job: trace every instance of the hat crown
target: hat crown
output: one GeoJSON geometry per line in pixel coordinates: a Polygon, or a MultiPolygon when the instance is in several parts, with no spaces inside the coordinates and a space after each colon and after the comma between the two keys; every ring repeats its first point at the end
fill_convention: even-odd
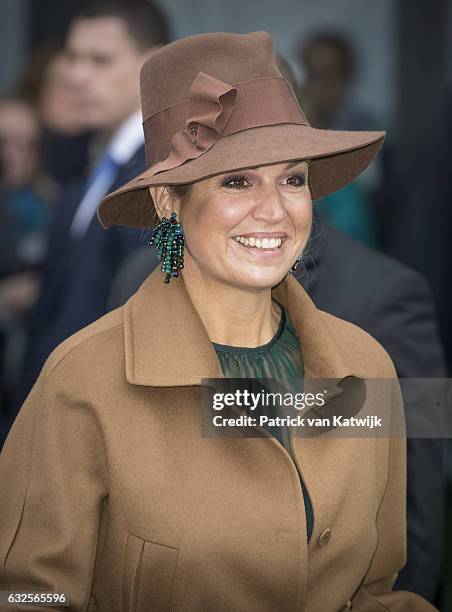
{"type": "Polygon", "coordinates": [[[203,72],[232,85],[245,81],[266,77],[282,76],[276,64],[271,35],[265,30],[248,34],[216,33],[200,34],[175,41],[155,52],[142,66],[140,78],[142,110],[144,119],[172,106],[187,100],[190,87],[199,72],[203,72]]]}

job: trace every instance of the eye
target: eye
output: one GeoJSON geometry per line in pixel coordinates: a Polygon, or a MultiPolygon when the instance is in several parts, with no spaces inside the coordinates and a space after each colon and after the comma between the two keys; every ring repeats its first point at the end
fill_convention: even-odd
{"type": "Polygon", "coordinates": [[[240,189],[244,189],[250,186],[250,183],[245,175],[235,175],[237,176],[227,177],[221,185],[234,189],[238,190],[240,189]]]}
{"type": "Polygon", "coordinates": [[[306,183],[306,177],[304,173],[300,173],[291,176],[286,179],[287,180],[289,185],[295,187],[301,187],[305,185],[306,183]]]}

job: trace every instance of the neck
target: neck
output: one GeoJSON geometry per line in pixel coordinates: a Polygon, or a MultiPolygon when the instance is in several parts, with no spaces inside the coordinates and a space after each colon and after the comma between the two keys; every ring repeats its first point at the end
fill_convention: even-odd
{"type": "Polygon", "coordinates": [[[191,261],[186,259],[183,275],[184,282],[190,298],[206,330],[211,342],[226,345],[253,348],[268,343],[274,337],[279,325],[281,313],[276,303],[272,301],[271,289],[246,289],[230,286],[202,274],[191,261]]]}

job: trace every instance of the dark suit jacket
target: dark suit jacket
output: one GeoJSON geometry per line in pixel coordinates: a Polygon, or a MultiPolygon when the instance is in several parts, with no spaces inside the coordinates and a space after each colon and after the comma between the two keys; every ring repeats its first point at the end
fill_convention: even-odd
{"type": "Polygon", "coordinates": [[[422,273],[429,281],[436,300],[439,316],[441,337],[444,343],[450,376],[452,376],[452,215],[452,87],[449,87],[444,103],[444,116],[441,122],[435,149],[429,157],[423,170],[413,183],[413,189],[418,193],[419,205],[415,216],[415,232],[410,242],[411,250],[404,253],[406,260],[422,273]]]}
{"type": "MultiPolygon", "coordinates": [[[[69,233],[69,227],[82,198],[86,179],[83,177],[72,184],[63,193],[57,206],[49,240],[47,255],[44,268],[41,295],[32,315],[22,387],[19,391],[18,406],[24,400],[50,352],[62,341],[70,335],[103,315],[107,310],[107,301],[112,281],[121,263],[133,250],[142,245],[145,233],[138,229],[115,226],[105,231],[95,215],[82,239],[73,239],[69,233]]],[[[145,170],[146,165],[143,145],[119,171],[112,191],[145,170]]]]}
{"type": "MultiPolygon", "coordinates": [[[[356,324],[374,336],[390,354],[400,378],[445,378],[447,374],[444,356],[438,333],[436,314],[428,285],[421,275],[391,258],[372,250],[332,228],[321,225],[305,252],[304,263],[294,274],[312,297],[317,307],[356,324]]],[[[408,559],[393,589],[414,591],[433,602],[440,578],[444,532],[445,478],[444,439],[412,438],[407,440],[408,465],[407,470],[408,559]]],[[[408,415],[411,407],[407,402],[406,409],[408,415]]]]}
{"type": "MultiPolygon", "coordinates": [[[[422,276],[391,258],[372,250],[332,228],[317,225],[304,256],[302,265],[294,275],[307,290],[319,308],[358,325],[375,337],[389,353],[393,360],[400,378],[442,378],[446,376],[443,353],[438,337],[436,318],[429,289],[422,276]]],[[[444,527],[445,470],[443,458],[444,448],[443,440],[414,438],[408,440],[407,511],[408,533],[408,562],[401,572],[394,588],[413,591],[434,602],[440,576],[444,527]]],[[[113,308],[123,304],[158,263],[153,250],[149,246],[134,253],[124,262],[112,286],[109,306],[113,308]]],[[[410,404],[406,403],[406,412],[410,412],[410,404]]]]}

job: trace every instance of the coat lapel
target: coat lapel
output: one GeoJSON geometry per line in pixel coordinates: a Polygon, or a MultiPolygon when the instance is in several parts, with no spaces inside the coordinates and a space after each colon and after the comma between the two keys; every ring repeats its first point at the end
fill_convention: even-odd
{"type": "Polygon", "coordinates": [[[147,278],[138,290],[124,306],[126,373],[127,381],[136,385],[163,386],[175,386],[200,385],[202,378],[223,378],[220,365],[205,329],[189,297],[182,277],[173,281],[168,285],[164,285],[160,267],[157,267],[147,278]]]}
{"type": "MultiPolygon", "coordinates": [[[[160,269],[156,268],[124,306],[126,375],[128,382],[135,385],[166,386],[200,385],[203,378],[223,378],[221,367],[203,324],[194,307],[186,290],[183,276],[164,286],[160,269]]],[[[273,297],[285,306],[289,313],[298,334],[302,348],[306,379],[341,379],[351,376],[364,379],[365,375],[351,353],[333,337],[334,320],[318,310],[306,292],[292,276],[287,276],[272,292],[273,297]]]]}

